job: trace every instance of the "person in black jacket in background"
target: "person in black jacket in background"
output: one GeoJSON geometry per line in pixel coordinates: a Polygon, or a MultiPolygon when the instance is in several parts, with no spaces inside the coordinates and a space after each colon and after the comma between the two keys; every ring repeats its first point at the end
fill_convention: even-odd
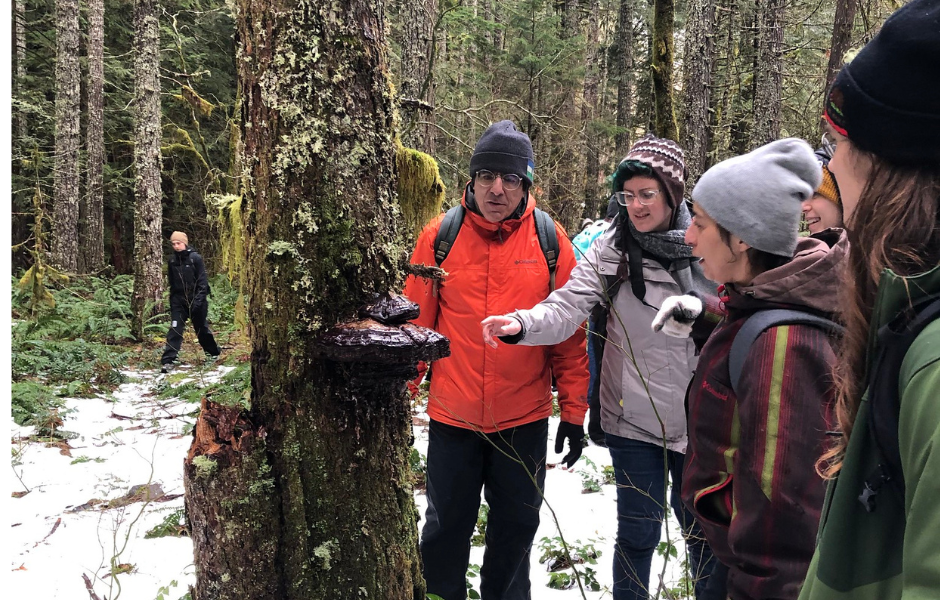
{"type": "Polygon", "coordinates": [[[161,360],[162,366],[161,373],[168,373],[176,361],[183,340],[183,330],[187,319],[191,320],[201,346],[211,360],[217,359],[221,351],[213,335],[206,322],[209,285],[202,257],[188,245],[188,236],[184,233],[177,231],[171,235],[170,240],[174,252],[169,261],[168,273],[170,288],[171,326],[168,333],[166,346],[161,360]]]}

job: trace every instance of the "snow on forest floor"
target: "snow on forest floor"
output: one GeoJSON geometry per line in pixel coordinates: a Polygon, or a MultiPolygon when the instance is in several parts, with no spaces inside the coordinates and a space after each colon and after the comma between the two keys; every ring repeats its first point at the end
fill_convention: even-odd
{"type": "MultiPolygon", "coordinates": [[[[153,371],[125,371],[131,382],[123,384],[108,398],[67,399],[63,429],[78,435],[63,447],[24,441],[33,428],[11,425],[13,456],[7,482],[14,495],[8,502],[11,528],[7,546],[11,560],[11,571],[4,597],[73,600],[88,600],[90,585],[100,598],[128,600],[177,600],[195,580],[191,540],[187,537],[144,537],[148,531],[171,522],[183,508],[182,464],[191,442],[195,406],[177,399],[161,400],[153,391],[163,377],[153,371]],[[112,564],[125,566],[130,571],[111,576],[112,564]],[[148,490],[153,501],[145,503],[140,500],[148,490]]],[[[531,572],[533,600],[572,599],[583,597],[578,588],[558,590],[547,587],[551,575],[539,561],[542,539],[563,536],[575,549],[591,543],[600,555],[595,565],[580,565],[592,569],[602,591],[585,591],[584,599],[610,598],[612,549],[616,530],[614,485],[602,484],[604,467],[611,463],[606,449],[590,445],[573,469],[549,468],[546,478],[546,501],[541,510],[541,524],[533,547],[531,572]],[[599,492],[582,494],[583,479],[596,481],[599,492]],[[550,507],[559,520],[556,527],[550,507]]],[[[677,542],[678,558],[671,558],[665,571],[667,588],[676,586],[681,574],[684,544],[677,542]]],[[[186,377],[205,383],[216,381],[233,368],[221,366],[211,370],[193,369],[186,377]]],[[[415,419],[415,447],[424,455],[427,449],[426,417],[419,413],[415,419]]],[[[551,451],[557,418],[551,418],[548,463],[561,459],[551,451]]],[[[664,559],[655,554],[652,572],[655,583],[664,567],[664,559]]],[[[470,564],[482,565],[483,547],[472,547],[470,564]]],[[[426,507],[424,494],[416,491],[416,501],[422,518],[426,507]]],[[[671,540],[681,540],[672,518],[671,540]]],[[[469,579],[474,589],[479,590],[479,577],[469,579]]]]}

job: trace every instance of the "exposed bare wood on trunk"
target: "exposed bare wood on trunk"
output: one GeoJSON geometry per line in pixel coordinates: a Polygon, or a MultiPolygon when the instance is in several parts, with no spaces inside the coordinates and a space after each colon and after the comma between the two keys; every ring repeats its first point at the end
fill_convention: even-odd
{"type": "Polygon", "coordinates": [[[758,0],[758,13],[756,17],[759,29],[757,51],[754,74],[755,81],[753,107],[753,124],[750,134],[748,147],[752,149],[779,138],[782,103],[783,63],[783,44],[785,5],[785,0],[758,0]]]}
{"type": "Polygon", "coordinates": [[[634,0],[620,0],[616,39],[616,70],[618,81],[617,93],[616,124],[618,131],[615,140],[616,152],[618,159],[626,154],[632,141],[633,91],[633,28],[634,0]]]}
{"type": "Polygon", "coordinates": [[[104,254],[103,171],[105,156],[103,125],[103,110],[104,106],[103,93],[104,71],[103,55],[104,41],[104,0],[88,0],[88,42],[87,46],[88,62],[87,102],[88,111],[86,137],[87,156],[86,173],[86,190],[80,208],[82,266],[85,273],[94,273],[104,267],[104,254]]]}
{"type": "Polygon", "coordinates": [[[711,89],[715,58],[713,41],[715,12],[713,0],[690,0],[688,8],[685,48],[683,62],[684,68],[685,120],[683,134],[683,143],[688,171],[690,176],[689,185],[693,184],[708,166],[707,155],[710,146],[711,130],[709,126],[709,108],[711,101],[711,89]]]}
{"type": "Polygon", "coordinates": [[[53,203],[53,234],[52,255],[53,261],[60,269],[70,272],[76,272],[78,268],[79,164],[80,124],[80,69],[78,60],[79,46],[79,18],[78,3],[72,0],[57,0],[55,5],[56,15],[56,48],[55,155],[55,187],[53,203]]]}
{"type": "Polygon", "coordinates": [[[401,47],[400,94],[403,99],[420,100],[424,105],[404,102],[401,111],[402,122],[401,127],[403,145],[431,154],[435,151],[433,106],[435,102],[433,68],[436,54],[434,30],[439,15],[437,0],[403,0],[401,6],[402,41],[401,47]]]}
{"type": "Polygon", "coordinates": [[[134,236],[134,285],[132,303],[135,335],[143,338],[143,328],[149,318],[158,311],[162,295],[162,266],[163,258],[161,246],[162,212],[161,159],[161,115],[159,65],[159,0],[135,0],[135,105],[136,111],[134,155],[136,170],[134,236]]]}
{"type": "Polygon", "coordinates": [[[678,129],[674,106],[673,71],[673,39],[675,15],[675,0],[654,0],[654,15],[652,31],[652,78],[654,102],[654,129],[656,135],[678,141],[678,129]]]}
{"type": "Polygon", "coordinates": [[[355,597],[397,600],[425,598],[417,540],[417,525],[408,464],[411,417],[404,382],[415,373],[416,352],[395,358],[396,349],[382,343],[340,352],[334,341],[407,340],[417,348],[422,334],[404,326],[381,325],[368,317],[349,323],[375,293],[400,287],[408,249],[402,243],[395,192],[393,98],[387,80],[388,61],[381,3],[375,0],[290,5],[274,0],[239,0],[236,8],[245,181],[246,280],[252,353],[251,408],[246,410],[207,403],[197,425],[194,443],[184,467],[188,516],[192,525],[197,579],[194,600],[273,598],[288,600],[355,597]]]}

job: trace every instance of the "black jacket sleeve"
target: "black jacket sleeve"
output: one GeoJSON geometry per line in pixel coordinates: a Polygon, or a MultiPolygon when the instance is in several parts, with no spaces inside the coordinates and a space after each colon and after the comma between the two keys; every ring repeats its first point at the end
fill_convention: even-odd
{"type": "Polygon", "coordinates": [[[191,258],[192,258],[196,281],[196,288],[194,298],[194,305],[204,305],[209,291],[208,279],[203,260],[200,254],[193,252],[191,258]]]}

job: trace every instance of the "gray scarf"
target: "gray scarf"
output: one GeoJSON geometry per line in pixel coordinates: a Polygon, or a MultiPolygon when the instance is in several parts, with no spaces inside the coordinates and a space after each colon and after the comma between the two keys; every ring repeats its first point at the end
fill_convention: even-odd
{"type": "Polygon", "coordinates": [[[672,221],[672,229],[660,232],[639,232],[632,224],[625,209],[621,207],[618,220],[627,224],[629,233],[643,250],[654,256],[670,260],[674,262],[676,279],[684,294],[693,291],[709,294],[716,294],[716,284],[705,278],[697,259],[692,257],[692,248],[684,242],[685,232],[691,224],[691,215],[685,202],[680,202],[672,221]]]}

